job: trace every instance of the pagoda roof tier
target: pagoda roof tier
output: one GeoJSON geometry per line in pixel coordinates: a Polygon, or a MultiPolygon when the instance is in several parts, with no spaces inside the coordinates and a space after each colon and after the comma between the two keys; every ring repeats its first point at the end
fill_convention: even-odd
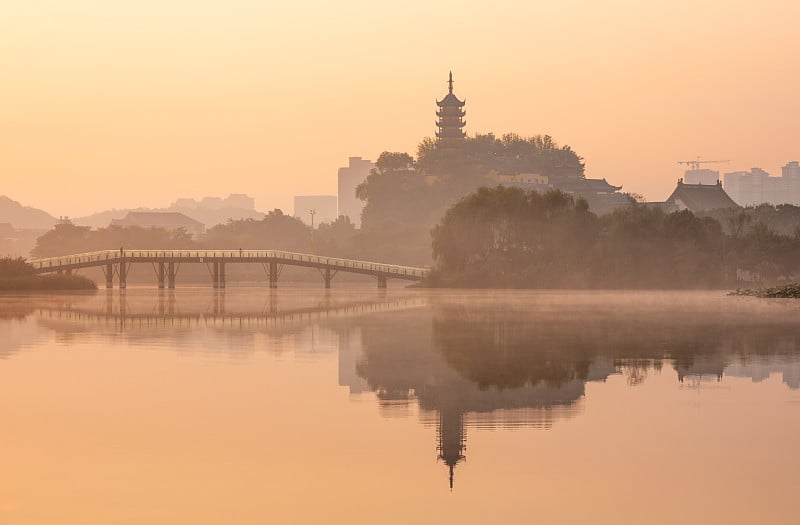
{"type": "Polygon", "coordinates": [[[435,116],[442,117],[463,117],[467,113],[463,110],[454,108],[448,108],[442,111],[437,111],[435,116]]]}
{"type": "Polygon", "coordinates": [[[440,101],[436,102],[439,107],[462,107],[465,105],[465,101],[460,100],[451,92],[440,101]]]}
{"type": "Polygon", "coordinates": [[[437,138],[465,138],[466,134],[462,131],[458,130],[449,129],[445,130],[437,131],[435,134],[437,138]]]}
{"type": "Polygon", "coordinates": [[[453,123],[447,122],[448,123],[438,122],[437,121],[436,126],[443,129],[454,128],[458,128],[458,129],[462,128],[466,126],[466,121],[462,121],[460,122],[451,122],[453,123]]]}

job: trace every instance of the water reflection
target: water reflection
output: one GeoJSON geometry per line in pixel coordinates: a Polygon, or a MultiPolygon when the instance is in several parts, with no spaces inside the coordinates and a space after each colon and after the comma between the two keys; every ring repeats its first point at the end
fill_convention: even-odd
{"type": "Polygon", "coordinates": [[[604,381],[612,374],[624,373],[630,386],[640,385],[651,371],[660,372],[667,363],[676,370],[678,382],[714,377],[718,380],[730,369],[730,375],[760,380],[773,372],[782,372],[785,385],[797,389],[800,366],[798,358],[797,306],[787,303],[760,304],[752,301],[696,296],[672,296],[653,301],[641,295],[543,297],[496,301],[478,301],[439,296],[431,299],[430,312],[419,316],[415,311],[371,322],[363,328],[364,356],[356,368],[384,404],[402,405],[415,400],[424,412],[423,420],[437,422],[438,458],[447,465],[452,488],[455,465],[464,460],[468,427],[501,428],[527,426],[547,428],[557,420],[577,415],[588,382],[604,381]]]}
{"type": "Polygon", "coordinates": [[[258,351],[255,335],[263,335],[268,342],[309,329],[312,341],[294,342],[295,354],[315,355],[314,337],[323,338],[338,350],[338,382],[353,394],[373,392],[385,417],[405,416],[418,408],[421,424],[436,427],[436,458],[445,464],[452,489],[456,466],[466,459],[468,429],[549,428],[557,422],[580,414],[586,399],[586,385],[622,373],[631,387],[643,384],[650,374],[674,369],[676,385],[739,377],[762,381],[776,372],[790,389],[800,389],[800,356],[797,326],[799,308],[795,303],[723,297],[718,294],[552,294],[378,293],[348,294],[296,292],[249,293],[235,290],[178,294],[169,291],[136,293],[129,290],[88,297],[62,296],[6,301],[0,317],[4,332],[16,334],[0,344],[0,357],[9,357],[39,332],[22,322],[26,317],[61,340],[87,336],[136,341],[168,340],[175,344],[205,345],[233,354],[241,351],[244,337],[250,337],[251,347],[258,351]]]}
{"type": "Polygon", "coordinates": [[[372,313],[422,304],[420,298],[406,297],[387,299],[385,292],[380,292],[369,298],[355,297],[334,298],[330,293],[304,301],[296,296],[286,296],[287,304],[280,304],[278,293],[270,293],[254,301],[251,296],[233,293],[232,302],[225,291],[215,290],[209,294],[202,294],[178,299],[174,291],[169,292],[161,290],[154,299],[147,294],[132,297],[125,291],[119,293],[109,292],[104,295],[104,302],[102,307],[96,299],[77,302],[70,298],[41,305],[29,306],[28,313],[35,311],[40,321],[58,331],[83,326],[89,331],[101,325],[110,325],[120,332],[145,329],[156,330],[160,327],[169,328],[198,325],[209,326],[236,331],[261,325],[279,326],[289,324],[301,325],[324,320],[372,313]]]}

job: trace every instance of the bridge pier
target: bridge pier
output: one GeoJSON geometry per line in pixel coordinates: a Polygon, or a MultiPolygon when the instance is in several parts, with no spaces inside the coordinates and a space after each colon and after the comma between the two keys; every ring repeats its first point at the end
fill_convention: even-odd
{"type": "Polygon", "coordinates": [[[175,277],[176,279],[175,262],[169,262],[167,268],[168,289],[175,289],[175,277]]]}
{"type": "Polygon", "coordinates": [[[225,289],[225,263],[220,261],[216,261],[212,263],[212,274],[213,288],[218,289],[225,289]]]}
{"type": "Polygon", "coordinates": [[[129,267],[123,259],[119,263],[118,267],[119,289],[126,289],[126,279],[129,267]]]}
{"type": "Polygon", "coordinates": [[[106,289],[113,289],[113,283],[114,267],[112,263],[109,263],[102,267],[104,275],[106,279],[106,289]]]}
{"type": "Polygon", "coordinates": [[[274,288],[274,289],[278,288],[278,263],[272,260],[269,264],[269,268],[268,272],[270,288],[274,288]]]}
{"type": "Polygon", "coordinates": [[[377,286],[379,289],[383,289],[387,288],[387,277],[382,275],[378,275],[377,278],[377,286]]]}
{"type": "Polygon", "coordinates": [[[165,284],[166,270],[164,262],[159,262],[157,269],[157,285],[159,289],[165,289],[165,284]]]}
{"type": "Polygon", "coordinates": [[[330,268],[326,268],[323,275],[325,286],[326,289],[330,289],[331,287],[332,276],[330,268]]]}

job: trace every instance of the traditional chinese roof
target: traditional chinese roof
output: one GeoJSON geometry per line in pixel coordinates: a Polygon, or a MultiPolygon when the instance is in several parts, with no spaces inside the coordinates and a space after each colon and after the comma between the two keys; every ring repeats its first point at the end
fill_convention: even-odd
{"type": "Polygon", "coordinates": [[[674,206],[678,209],[688,209],[694,212],[728,208],[737,208],[739,207],[724,190],[720,183],[710,185],[696,184],[686,184],[680,179],[675,190],[666,201],[665,204],[674,206]]]}
{"type": "Polygon", "coordinates": [[[462,107],[465,105],[465,101],[459,100],[452,92],[445,96],[441,101],[436,102],[439,107],[462,107]]]}
{"type": "Polygon", "coordinates": [[[613,193],[619,191],[623,186],[614,186],[607,182],[605,178],[599,179],[577,178],[578,179],[563,181],[553,181],[554,186],[565,191],[577,192],[608,193],[613,193]]]}

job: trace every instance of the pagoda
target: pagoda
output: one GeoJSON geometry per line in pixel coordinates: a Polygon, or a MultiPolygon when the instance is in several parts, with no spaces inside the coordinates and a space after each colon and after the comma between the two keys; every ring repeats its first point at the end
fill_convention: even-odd
{"type": "Polygon", "coordinates": [[[465,102],[458,99],[453,92],[453,81],[452,72],[450,72],[448,81],[449,91],[447,95],[440,101],[436,102],[439,109],[436,113],[438,119],[436,136],[440,145],[446,148],[456,148],[462,143],[466,135],[463,129],[466,123],[463,119],[465,115],[464,107],[465,102]]]}
{"type": "Polygon", "coordinates": [[[437,447],[438,455],[437,459],[443,461],[449,470],[449,484],[451,491],[453,488],[455,466],[460,462],[465,460],[464,452],[466,448],[466,431],[464,423],[464,413],[458,406],[447,406],[439,408],[438,443],[437,447]]]}

